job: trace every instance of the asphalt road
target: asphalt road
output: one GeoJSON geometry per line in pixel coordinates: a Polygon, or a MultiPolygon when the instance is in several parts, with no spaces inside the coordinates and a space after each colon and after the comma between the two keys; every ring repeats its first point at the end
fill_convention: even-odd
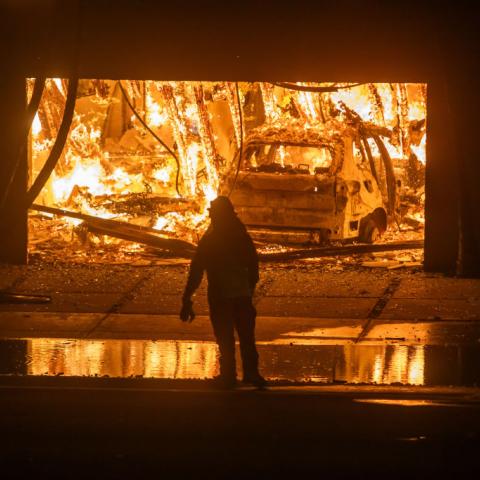
{"type": "Polygon", "coordinates": [[[10,381],[0,385],[1,477],[6,478],[273,478],[283,476],[327,478],[454,478],[478,478],[480,442],[480,403],[478,399],[423,392],[419,390],[389,392],[350,390],[327,391],[320,389],[276,387],[265,391],[242,389],[235,391],[216,391],[202,384],[190,388],[188,383],[168,388],[152,384],[134,388],[126,384],[120,386],[102,379],[78,381],[66,378],[48,384],[10,381]]]}

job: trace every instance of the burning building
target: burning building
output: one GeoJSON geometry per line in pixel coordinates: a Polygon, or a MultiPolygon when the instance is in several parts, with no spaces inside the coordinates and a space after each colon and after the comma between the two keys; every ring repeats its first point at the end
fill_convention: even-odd
{"type": "MultiPolygon", "coordinates": [[[[195,243],[206,224],[208,203],[219,193],[230,195],[243,221],[251,227],[295,229],[317,235],[318,240],[359,238],[370,243],[394,221],[402,220],[402,200],[406,195],[417,196],[416,209],[421,213],[424,184],[421,178],[425,161],[426,88],[424,84],[333,84],[249,82],[190,82],[80,80],[71,125],[62,150],[34,202],[33,209],[49,214],[61,207],[64,223],[94,231],[95,218],[118,220],[118,229],[104,233],[122,238],[121,229],[127,224],[146,229],[151,233],[195,243]]],[[[29,179],[32,187],[45,169],[60,128],[68,87],[68,80],[46,79],[42,97],[32,123],[29,179]]],[[[31,218],[31,237],[34,243],[43,223],[31,218]]],[[[35,80],[28,81],[29,98],[33,95],[35,80]]],[[[74,232],[80,237],[86,231],[78,227],[74,232]]],[[[63,231],[70,238],[69,228],[63,231]]]]}
{"type": "MultiPolygon", "coordinates": [[[[478,255],[478,229],[472,213],[478,169],[471,162],[470,137],[460,134],[465,121],[462,82],[467,82],[468,58],[460,53],[463,39],[449,35],[444,16],[413,5],[380,9],[372,18],[367,5],[346,4],[337,8],[315,4],[315,16],[309,2],[287,10],[269,3],[244,5],[233,18],[217,6],[188,5],[188,13],[173,5],[159,7],[148,1],[133,9],[129,2],[118,2],[112,10],[109,3],[34,1],[12,7],[16,55],[9,59],[10,76],[1,91],[9,122],[3,130],[3,258],[7,261],[25,261],[27,249],[26,208],[34,202],[39,209],[54,208],[76,214],[75,224],[88,217],[129,223],[121,239],[156,234],[188,249],[204,226],[207,201],[220,192],[232,193],[241,214],[254,227],[310,228],[312,223],[321,240],[362,237],[369,242],[400,214],[414,224],[423,223],[422,203],[425,198],[425,269],[448,272],[472,270],[478,255]],[[345,180],[349,215],[327,219],[313,216],[301,220],[281,183],[295,193],[298,208],[309,210],[316,200],[307,200],[306,189],[318,194],[324,185],[320,179],[339,158],[367,166],[372,178],[357,175],[345,180]],[[370,211],[354,209],[365,202],[357,189],[374,190],[376,179],[380,201],[370,211]],[[246,177],[274,180],[276,184],[259,187],[253,196],[235,194],[253,186],[246,177]],[[340,156],[333,137],[350,138],[351,154],[340,156]],[[23,113],[26,97],[40,108],[27,123],[23,113]],[[31,123],[29,149],[25,132],[31,123]],[[238,34],[232,34],[231,25],[238,25],[238,34]]],[[[106,224],[90,220],[90,231],[105,233],[106,224]]],[[[120,227],[110,222],[110,233],[120,227]]],[[[330,209],[339,210],[335,199],[330,209]]]]}

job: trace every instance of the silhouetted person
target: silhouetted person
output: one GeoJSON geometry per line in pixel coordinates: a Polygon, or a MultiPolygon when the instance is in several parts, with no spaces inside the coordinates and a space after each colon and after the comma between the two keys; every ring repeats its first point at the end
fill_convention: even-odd
{"type": "Polygon", "coordinates": [[[267,383],[258,370],[258,354],[256,349],[254,332],[255,328],[256,311],[252,303],[252,297],[259,278],[257,254],[252,240],[243,224],[238,218],[228,197],[220,196],[211,202],[209,210],[211,224],[201,239],[194,257],[191,262],[189,275],[183,297],[183,305],[180,314],[181,320],[191,322],[195,316],[192,307],[191,297],[201,282],[204,270],[207,272],[208,286],[208,297],[211,321],[220,353],[220,375],[215,379],[219,386],[230,388],[236,384],[235,346],[234,330],[236,330],[239,338],[243,370],[243,381],[260,387],[267,383]]]}

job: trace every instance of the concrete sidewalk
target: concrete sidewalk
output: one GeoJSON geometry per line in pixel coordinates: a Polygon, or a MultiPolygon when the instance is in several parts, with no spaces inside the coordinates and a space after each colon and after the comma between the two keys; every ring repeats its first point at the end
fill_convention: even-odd
{"type": "MultiPolygon", "coordinates": [[[[292,264],[263,266],[255,300],[258,316],[257,336],[259,341],[288,341],[295,338],[304,341],[325,338],[354,341],[361,336],[365,340],[403,339],[407,341],[423,342],[427,333],[431,341],[440,325],[451,330],[452,335],[459,336],[466,333],[476,342],[480,318],[480,279],[460,279],[403,271],[373,270],[326,272],[319,267],[292,264]]],[[[41,266],[20,267],[0,266],[0,289],[13,293],[50,296],[51,302],[44,304],[0,304],[0,337],[42,336],[82,338],[163,338],[211,340],[212,335],[207,316],[206,281],[202,283],[193,301],[197,319],[190,325],[184,325],[178,319],[180,300],[187,274],[187,265],[146,267],[86,265],[41,266]]]]}

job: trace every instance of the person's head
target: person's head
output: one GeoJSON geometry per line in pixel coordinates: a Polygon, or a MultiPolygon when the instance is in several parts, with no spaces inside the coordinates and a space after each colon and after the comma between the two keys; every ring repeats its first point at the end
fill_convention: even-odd
{"type": "Polygon", "coordinates": [[[220,226],[224,224],[230,223],[231,219],[236,217],[233,205],[227,196],[219,196],[210,202],[209,215],[211,219],[213,226],[220,226]]]}

